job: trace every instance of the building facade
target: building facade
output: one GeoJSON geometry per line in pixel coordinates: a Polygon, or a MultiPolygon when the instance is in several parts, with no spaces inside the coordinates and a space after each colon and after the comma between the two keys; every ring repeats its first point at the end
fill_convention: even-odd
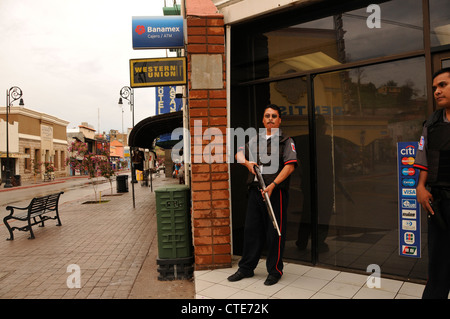
{"type": "Polygon", "coordinates": [[[383,274],[418,280],[426,279],[427,239],[426,214],[421,215],[421,240],[414,243],[422,248],[421,256],[404,257],[399,255],[399,221],[397,159],[396,150],[397,142],[419,141],[422,123],[434,109],[431,79],[433,71],[450,66],[450,15],[450,2],[442,0],[342,1],[297,0],[266,1],[250,0],[185,0],[189,90],[188,99],[191,140],[191,162],[192,220],[196,269],[226,267],[231,264],[231,255],[241,255],[246,205],[245,168],[225,159],[221,161],[195,160],[195,155],[212,154],[204,149],[215,146],[204,136],[205,130],[216,128],[226,136],[226,128],[260,128],[264,105],[273,103],[282,107],[282,129],[295,140],[300,166],[291,178],[285,258],[299,262],[365,272],[369,265],[379,265],[383,274]],[[198,81],[201,77],[218,79],[220,73],[222,81],[198,81]],[[201,70],[198,65],[211,65],[215,67],[201,70]],[[202,130],[193,130],[201,123],[202,130]]]}
{"type": "MultiPolygon", "coordinates": [[[[67,176],[67,170],[65,165],[65,161],[67,157],[67,141],[66,128],[69,122],[47,114],[41,113],[22,107],[16,107],[12,106],[9,112],[9,146],[10,172],[11,176],[20,175],[20,181],[28,181],[39,180],[44,177],[45,169],[44,163],[50,163],[54,168],[53,176],[58,177],[67,176]],[[36,174],[37,170],[41,172],[36,174]]],[[[2,182],[6,181],[6,107],[0,108],[0,129],[2,138],[0,138],[1,174],[2,182]]]]}

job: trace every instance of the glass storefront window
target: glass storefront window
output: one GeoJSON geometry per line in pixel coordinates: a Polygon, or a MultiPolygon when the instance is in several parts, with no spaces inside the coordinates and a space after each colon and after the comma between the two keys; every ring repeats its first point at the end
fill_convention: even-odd
{"type": "MultiPolygon", "coordinates": [[[[382,57],[422,49],[423,47],[422,5],[420,0],[405,0],[403,1],[391,1],[378,5],[379,21],[379,27],[374,27],[375,18],[375,11],[367,11],[367,7],[352,11],[301,24],[264,33],[267,43],[269,71],[269,77],[327,67],[373,58],[382,57]]],[[[264,67],[264,64],[259,64],[259,67],[264,67]]]]}
{"type": "Polygon", "coordinates": [[[450,2],[447,0],[430,0],[430,10],[431,44],[432,47],[446,45],[450,44],[450,14],[449,16],[450,8],[450,2]]]}
{"type": "Polygon", "coordinates": [[[423,259],[407,262],[398,255],[398,203],[396,143],[400,141],[419,141],[423,122],[426,117],[425,66],[425,58],[416,58],[411,60],[400,61],[320,75],[315,78],[314,89],[316,103],[333,107],[342,106],[345,111],[341,114],[332,114],[317,117],[317,141],[319,246],[319,262],[332,265],[364,270],[371,264],[378,264],[385,274],[394,274],[408,277],[413,273],[418,278],[426,279],[423,264],[423,259]]]}
{"type": "MultiPolygon", "coordinates": [[[[427,109],[425,59],[421,57],[329,73],[315,76],[313,93],[316,124],[316,133],[318,208],[318,263],[366,271],[367,265],[376,264],[387,274],[426,279],[425,265],[426,257],[412,261],[398,256],[398,203],[396,143],[400,141],[418,141],[427,109]]],[[[285,253],[286,258],[311,262],[311,219],[314,213],[311,204],[311,172],[307,96],[306,77],[270,82],[268,97],[267,86],[257,85],[255,96],[264,96],[282,108],[282,130],[295,140],[300,165],[291,178],[288,214],[288,234],[285,253]]],[[[426,246],[426,235],[422,235],[422,246],[426,246]]]]}
{"type": "MultiPolygon", "coordinates": [[[[285,258],[364,271],[370,263],[380,265],[383,274],[418,279],[427,279],[426,214],[422,214],[422,259],[399,257],[398,220],[397,142],[419,140],[423,122],[431,108],[427,103],[426,54],[419,55],[424,48],[422,0],[394,0],[380,3],[380,28],[368,28],[367,20],[371,13],[364,7],[356,10],[336,9],[331,16],[310,16],[307,5],[290,26],[275,15],[267,19],[263,32],[261,21],[231,29],[232,125],[247,127],[260,127],[261,109],[270,102],[279,105],[282,112],[282,128],[285,134],[294,139],[300,164],[291,177],[285,258]],[[308,113],[310,109],[315,111],[315,135],[311,136],[308,113]],[[316,211],[311,204],[311,187],[318,187],[318,199],[316,211]],[[316,151],[317,174],[311,170],[309,150],[316,151]],[[318,245],[311,244],[312,230],[318,230],[318,245]],[[403,58],[381,59],[397,54],[404,54],[403,58]],[[338,71],[322,73],[325,66],[338,71]],[[292,73],[308,74],[301,77],[292,77],[292,73]],[[316,145],[309,145],[312,139],[316,145]]],[[[430,0],[431,47],[450,45],[450,37],[445,26],[450,26],[450,2],[446,0],[430,0]]],[[[237,244],[240,240],[240,227],[244,226],[239,213],[246,191],[233,184],[233,237],[237,244]]],[[[450,66],[448,56],[439,51],[442,68],[450,66]]],[[[241,168],[232,169],[232,183],[237,184],[241,168]]]]}

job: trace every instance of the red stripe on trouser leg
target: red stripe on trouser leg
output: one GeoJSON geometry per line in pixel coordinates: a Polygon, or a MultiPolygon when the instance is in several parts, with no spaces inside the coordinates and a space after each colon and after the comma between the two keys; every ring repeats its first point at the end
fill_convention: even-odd
{"type": "MultiPolygon", "coordinates": [[[[281,249],[281,236],[279,236],[278,251],[278,256],[276,264],[276,269],[282,276],[282,272],[278,269],[278,264],[280,259],[281,249]]],[[[279,228],[280,226],[280,234],[282,230],[282,193],[280,189],[280,223],[279,228]]]]}

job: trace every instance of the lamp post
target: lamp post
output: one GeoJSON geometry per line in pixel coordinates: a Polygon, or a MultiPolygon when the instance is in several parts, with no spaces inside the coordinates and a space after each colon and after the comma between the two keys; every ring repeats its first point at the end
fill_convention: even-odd
{"type": "MultiPolygon", "coordinates": [[[[134,129],[134,90],[128,86],[124,86],[120,91],[119,106],[123,105],[122,97],[123,98],[129,101],[130,107],[131,112],[132,110],[132,126],[134,129]]],[[[134,148],[130,148],[131,168],[131,173],[132,181],[131,179],[133,198],[133,208],[135,208],[134,182],[135,183],[137,183],[134,165],[133,160],[134,148]]],[[[123,108],[122,111],[123,112],[123,108]]],[[[123,113],[122,114],[123,117],[123,113]]]]}
{"type": "Polygon", "coordinates": [[[120,96],[118,104],[121,106],[123,105],[122,98],[123,98],[129,101],[130,107],[130,111],[132,111],[132,126],[134,129],[134,90],[131,88],[127,86],[124,86],[120,91],[120,96]]]}
{"type": "Polygon", "coordinates": [[[9,115],[10,107],[14,101],[20,99],[19,105],[24,105],[23,99],[21,98],[22,94],[22,90],[18,86],[14,86],[6,91],[6,182],[4,188],[12,188],[10,172],[9,148],[9,115]]]}

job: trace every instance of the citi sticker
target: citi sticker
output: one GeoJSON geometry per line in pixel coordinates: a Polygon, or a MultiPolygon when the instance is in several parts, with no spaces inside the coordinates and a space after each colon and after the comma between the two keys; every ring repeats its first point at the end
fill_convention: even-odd
{"type": "Polygon", "coordinates": [[[406,197],[415,197],[416,195],[416,189],[412,188],[402,188],[402,195],[406,197]]]}
{"type": "Polygon", "coordinates": [[[403,149],[400,150],[400,154],[404,156],[409,156],[407,155],[415,156],[415,147],[413,145],[409,145],[407,146],[403,149]]]}

